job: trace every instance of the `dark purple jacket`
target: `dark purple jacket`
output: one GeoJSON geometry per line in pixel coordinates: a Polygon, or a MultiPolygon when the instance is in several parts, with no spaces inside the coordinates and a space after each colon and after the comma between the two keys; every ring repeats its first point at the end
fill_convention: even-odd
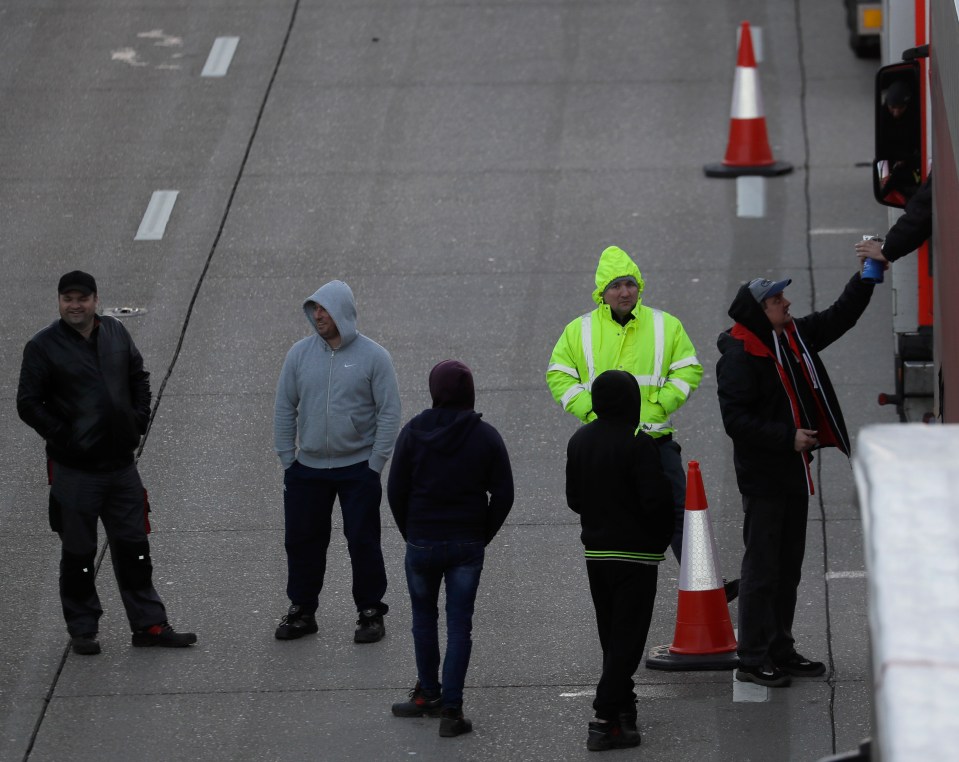
{"type": "Polygon", "coordinates": [[[404,426],[397,440],[390,468],[387,490],[390,507],[398,528],[405,540],[416,541],[490,542],[504,522],[513,505],[514,491],[510,462],[505,445],[496,429],[482,420],[476,411],[433,408],[423,411],[404,426]]]}

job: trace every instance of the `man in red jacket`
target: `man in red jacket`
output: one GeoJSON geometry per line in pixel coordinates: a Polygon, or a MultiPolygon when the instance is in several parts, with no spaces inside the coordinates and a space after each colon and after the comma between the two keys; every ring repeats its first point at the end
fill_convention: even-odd
{"type": "Polygon", "coordinates": [[[853,327],[869,303],[875,285],[854,274],[836,302],[825,310],[793,320],[784,290],[792,280],[755,279],[741,286],[728,312],[737,323],[718,337],[720,356],[717,366],[718,395],[725,430],[733,442],[736,474],[745,513],[743,532],[745,546],[740,587],[737,679],[771,687],[789,686],[791,676],[819,676],[825,672],[825,664],[802,657],[796,650],[792,630],[805,546],[808,500],[814,489],[810,466],[815,448],[835,447],[848,456],[850,452],[849,438],[836,395],[818,353],[853,327]]]}

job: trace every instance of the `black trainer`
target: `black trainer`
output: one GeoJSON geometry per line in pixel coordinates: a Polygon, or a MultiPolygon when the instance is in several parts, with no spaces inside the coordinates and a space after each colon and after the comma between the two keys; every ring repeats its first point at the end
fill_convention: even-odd
{"type": "Polygon", "coordinates": [[[589,727],[587,743],[587,749],[591,751],[601,751],[619,748],[626,748],[638,746],[641,742],[641,737],[638,731],[629,729],[623,726],[620,721],[614,722],[602,722],[597,720],[589,722],[589,727]]]}
{"type": "Polygon", "coordinates": [[[383,638],[385,634],[385,627],[382,614],[376,609],[371,608],[360,611],[354,636],[354,643],[372,643],[377,642],[383,638]]]}
{"type": "Polygon", "coordinates": [[[194,633],[177,633],[168,622],[164,622],[141,630],[135,631],[132,635],[132,646],[137,647],[174,647],[178,648],[187,647],[196,643],[198,639],[194,633]]]}
{"type": "Polygon", "coordinates": [[[736,671],[735,677],[738,681],[749,682],[768,687],[788,687],[791,683],[791,678],[784,672],[774,666],[766,666],[762,665],[750,666],[740,664],[736,671]]]}
{"type": "Polygon", "coordinates": [[[781,671],[789,675],[800,677],[815,677],[823,675],[826,670],[825,664],[822,662],[812,661],[795,652],[786,657],[781,659],[774,659],[775,666],[781,671]]]}
{"type": "Polygon", "coordinates": [[[727,603],[734,601],[739,596],[740,580],[739,578],[729,581],[724,580],[724,590],[727,603]]]}
{"type": "Polygon", "coordinates": [[[441,737],[453,737],[467,733],[472,730],[472,724],[470,720],[464,717],[461,706],[458,708],[443,708],[441,714],[441,719],[438,732],[441,737]]]}
{"type": "Polygon", "coordinates": [[[101,648],[96,633],[86,633],[80,635],[71,637],[70,645],[73,652],[79,655],[96,655],[101,653],[101,648]]]}
{"type": "Polygon", "coordinates": [[[290,640],[299,638],[308,634],[318,633],[318,626],[313,612],[307,612],[302,606],[294,604],[290,606],[287,614],[283,616],[275,632],[275,638],[281,640],[290,640]]]}
{"type": "Polygon", "coordinates": [[[441,711],[441,690],[429,691],[422,689],[419,680],[409,694],[409,700],[392,704],[392,712],[394,716],[407,718],[418,717],[440,717],[441,711]]]}

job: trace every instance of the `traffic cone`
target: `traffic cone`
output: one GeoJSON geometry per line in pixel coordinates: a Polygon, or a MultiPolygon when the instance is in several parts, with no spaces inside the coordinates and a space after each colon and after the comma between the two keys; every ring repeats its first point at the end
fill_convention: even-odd
{"type": "Polygon", "coordinates": [[[682,555],[676,627],[672,645],[652,648],[646,660],[646,668],[666,670],[709,670],[732,669],[738,665],[737,644],[732,627],[722,578],[718,566],[718,554],[710,523],[704,487],[698,462],[690,461],[688,467],[682,555]]]}
{"type": "Polygon", "coordinates": [[[745,175],[775,176],[791,172],[793,167],[790,163],[775,161],[769,145],[759,80],[749,23],[744,21],[741,25],[740,37],[732,100],[729,136],[725,157],[722,163],[704,165],[705,174],[710,177],[735,177],[745,175]]]}

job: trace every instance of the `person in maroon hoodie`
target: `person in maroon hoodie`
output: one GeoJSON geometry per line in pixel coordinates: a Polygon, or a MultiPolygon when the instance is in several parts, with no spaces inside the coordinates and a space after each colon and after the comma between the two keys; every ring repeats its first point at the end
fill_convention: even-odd
{"type": "Polygon", "coordinates": [[[514,496],[512,473],[507,450],[499,433],[474,410],[475,394],[472,373],[464,363],[446,359],[431,370],[428,383],[434,406],[418,414],[403,427],[397,440],[387,486],[389,504],[399,530],[407,543],[405,567],[412,608],[412,629],[418,680],[407,701],[392,705],[392,713],[399,717],[441,716],[439,735],[449,738],[471,731],[472,723],[462,715],[463,687],[471,653],[472,618],[486,547],[500,529],[512,507],[514,496]],[[447,648],[439,680],[438,603],[440,585],[446,581],[447,648]]]}

